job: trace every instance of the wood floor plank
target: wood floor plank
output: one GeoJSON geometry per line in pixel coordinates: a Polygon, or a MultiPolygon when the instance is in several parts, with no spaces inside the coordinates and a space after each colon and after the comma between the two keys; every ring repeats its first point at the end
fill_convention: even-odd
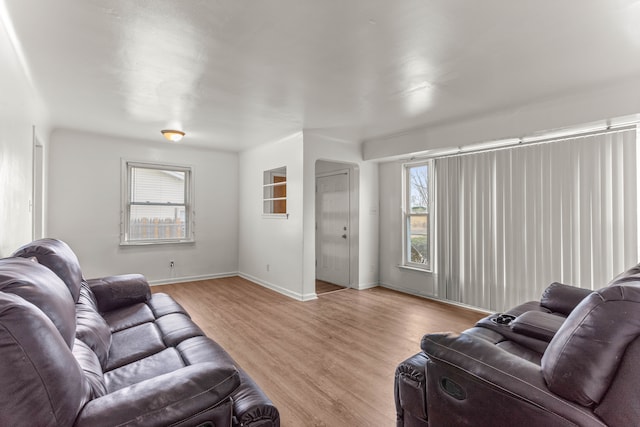
{"type": "Polygon", "coordinates": [[[445,331],[461,332],[486,315],[481,313],[409,295],[379,287],[360,291],[351,289],[321,295],[316,301],[299,302],[238,277],[231,277],[153,287],[153,292],[166,292],[182,304],[205,333],[224,347],[261,387],[279,409],[283,427],[316,426],[346,427],[395,425],[393,389],[394,371],[398,363],[419,351],[419,343],[425,333],[445,331]]]}
{"type": "Polygon", "coordinates": [[[324,281],[316,279],[315,284],[316,282],[316,294],[318,295],[326,293],[345,289],[345,287],[324,281]]]}

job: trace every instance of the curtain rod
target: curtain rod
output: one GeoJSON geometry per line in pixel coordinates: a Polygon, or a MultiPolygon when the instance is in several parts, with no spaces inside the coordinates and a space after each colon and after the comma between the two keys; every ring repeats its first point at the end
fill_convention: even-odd
{"type": "Polygon", "coordinates": [[[420,156],[413,156],[409,158],[399,159],[403,163],[417,162],[427,160],[453,157],[484,152],[501,150],[561,141],[611,133],[616,133],[636,129],[638,122],[627,123],[616,125],[609,124],[599,129],[581,131],[577,129],[572,133],[561,134],[555,136],[551,133],[547,138],[543,135],[539,137],[529,136],[466,145],[454,147],[450,149],[443,149],[437,152],[420,156]]]}

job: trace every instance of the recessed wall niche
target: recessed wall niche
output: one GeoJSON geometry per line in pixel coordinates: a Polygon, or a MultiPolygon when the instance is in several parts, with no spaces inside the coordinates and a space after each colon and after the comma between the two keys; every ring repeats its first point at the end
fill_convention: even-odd
{"type": "Polygon", "coordinates": [[[263,176],[263,215],[269,216],[284,217],[288,217],[287,208],[287,181],[286,166],[264,171],[263,176]]]}

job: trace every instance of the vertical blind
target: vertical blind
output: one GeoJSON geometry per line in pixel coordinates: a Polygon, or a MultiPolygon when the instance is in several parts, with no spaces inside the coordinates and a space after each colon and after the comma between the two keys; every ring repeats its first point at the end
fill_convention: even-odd
{"type": "Polygon", "coordinates": [[[495,311],[501,311],[528,300],[538,300],[547,285],[554,281],[596,290],[605,285],[613,276],[638,263],[638,246],[636,128],[620,131],[494,151],[436,159],[437,217],[436,245],[438,294],[446,299],[495,311]]]}

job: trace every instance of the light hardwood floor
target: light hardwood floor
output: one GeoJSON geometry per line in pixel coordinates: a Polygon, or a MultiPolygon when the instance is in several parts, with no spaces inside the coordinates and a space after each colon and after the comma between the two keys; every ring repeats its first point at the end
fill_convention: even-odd
{"type": "Polygon", "coordinates": [[[324,294],[329,292],[333,292],[339,290],[343,290],[346,288],[345,287],[324,281],[316,279],[315,284],[316,282],[316,294],[319,295],[324,294]]]}
{"type": "Polygon", "coordinates": [[[459,332],[469,327],[484,314],[378,287],[359,291],[351,289],[326,294],[313,301],[299,302],[238,277],[226,278],[152,287],[154,292],[166,292],[182,304],[205,333],[224,347],[264,390],[279,410],[283,427],[325,426],[330,427],[395,426],[393,389],[394,372],[397,364],[420,350],[419,343],[424,333],[444,331],[459,332]]]}

